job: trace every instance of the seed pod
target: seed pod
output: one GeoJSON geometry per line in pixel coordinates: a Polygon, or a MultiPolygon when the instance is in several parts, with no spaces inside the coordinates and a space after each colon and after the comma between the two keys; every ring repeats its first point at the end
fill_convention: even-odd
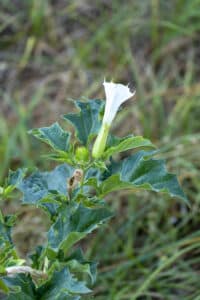
{"type": "Polygon", "coordinates": [[[75,169],[74,173],[73,173],[72,177],[69,178],[68,183],[68,192],[71,197],[72,190],[73,191],[75,189],[82,180],[83,178],[83,170],[81,169],[75,169]]]}

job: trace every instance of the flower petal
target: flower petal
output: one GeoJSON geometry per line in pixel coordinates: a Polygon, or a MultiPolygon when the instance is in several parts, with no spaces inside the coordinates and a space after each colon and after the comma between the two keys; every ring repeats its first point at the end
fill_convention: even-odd
{"type": "Polygon", "coordinates": [[[106,104],[104,116],[103,121],[103,123],[106,123],[110,125],[116,114],[121,104],[133,96],[134,96],[135,92],[135,91],[132,93],[129,88],[129,87],[122,84],[116,84],[112,82],[105,82],[105,80],[103,84],[104,86],[106,97],[106,104]]]}

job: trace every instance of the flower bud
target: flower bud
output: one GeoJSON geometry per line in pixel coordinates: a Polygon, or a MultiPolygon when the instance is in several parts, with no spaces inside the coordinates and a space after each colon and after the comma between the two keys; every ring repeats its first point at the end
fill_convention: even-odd
{"type": "Polygon", "coordinates": [[[87,162],[89,159],[89,152],[87,148],[83,146],[79,147],[78,147],[75,152],[75,157],[77,161],[82,162],[87,162]]]}
{"type": "Polygon", "coordinates": [[[103,123],[100,130],[96,140],[94,144],[92,152],[92,156],[95,158],[100,158],[102,155],[105,149],[110,126],[107,126],[109,125],[103,123]]]}

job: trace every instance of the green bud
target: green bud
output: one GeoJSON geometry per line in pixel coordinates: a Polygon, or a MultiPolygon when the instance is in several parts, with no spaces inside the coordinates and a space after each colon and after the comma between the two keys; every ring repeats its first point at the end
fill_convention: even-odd
{"type": "Polygon", "coordinates": [[[75,152],[75,157],[77,161],[87,162],[89,159],[89,152],[87,148],[83,146],[79,147],[78,147],[75,152]]]}

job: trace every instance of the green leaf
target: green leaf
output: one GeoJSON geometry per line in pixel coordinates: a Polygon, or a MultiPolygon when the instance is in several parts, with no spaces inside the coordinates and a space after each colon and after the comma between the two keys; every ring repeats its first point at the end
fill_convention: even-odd
{"type": "Polygon", "coordinates": [[[76,295],[77,296],[73,296],[66,293],[68,292],[65,292],[61,291],[59,295],[60,296],[58,296],[55,298],[47,298],[44,300],[55,300],[53,299],[58,300],[77,300],[81,299],[81,297],[76,295]]]}
{"type": "Polygon", "coordinates": [[[16,251],[13,244],[11,236],[11,232],[15,217],[14,215],[10,215],[12,216],[7,216],[4,218],[4,222],[0,222],[0,274],[6,274],[5,269],[7,266],[18,265],[19,265],[24,262],[23,260],[18,258],[16,251]]]}
{"type": "Polygon", "coordinates": [[[19,185],[21,181],[22,181],[25,176],[26,172],[26,169],[18,169],[15,171],[9,170],[8,178],[7,183],[8,185],[15,186],[19,185]]]}
{"type": "Polygon", "coordinates": [[[57,151],[49,153],[45,155],[42,155],[42,158],[50,160],[52,160],[62,163],[67,163],[71,165],[77,165],[76,161],[75,163],[74,155],[72,151],[68,151],[68,152],[57,150],[57,151]]]}
{"type": "Polygon", "coordinates": [[[9,197],[10,193],[12,193],[15,188],[20,184],[25,176],[27,169],[19,169],[15,171],[9,170],[9,172],[8,177],[5,183],[4,188],[1,189],[1,191],[0,195],[3,198],[9,197]]]}
{"type": "Polygon", "coordinates": [[[105,208],[87,208],[80,204],[75,207],[69,206],[69,205],[63,208],[55,224],[53,224],[48,233],[49,247],[55,251],[62,249],[66,252],[70,247],[83,238],[89,233],[95,229],[103,222],[112,216],[109,210],[105,208]]]}
{"type": "Polygon", "coordinates": [[[23,203],[35,204],[39,204],[40,200],[44,199],[47,195],[53,192],[59,193],[63,195],[67,195],[67,179],[71,177],[74,169],[70,166],[66,164],[64,164],[57,167],[52,171],[48,172],[38,172],[40,171],[34,172],[30,177],[26,178],[18,185],[18,189],[23,193],[23,203]]]}
{"type": "Polygon", "coordinates": [[[33,134],[35,137],[43,141],[48,144],[54,149],[56,150],[67,151],[69,148],[70,133],[63,130],[57,122],[50,126],[31,130],[29,133],[33,134]]]}
{"type": "Polygon", "coordinates": [[[7,294],[9,291],[9,289],[2,279],[0,279],[0,290],[7,294]]]}
{"type": "Polygon", "coordinates": [[[32,300],[37,299],[35,296],[35,292],[36,290],[31,278],[30,277],[23,274],[19,274],[21,275],[17,275],[14,277],[4,277],[3,280],[4,284],[9,288],[10,292],[10,294],[4,299],[7,300],[32,300]]]}
{"type": "MultiPolygon", "coordinates": [[[[85,177],[84,186],[91,186],[95,189],[98,189],[98,187],[101,182],[101,178],[102,174],[100,170],[98,168],[94,168],[92,167],[86,172],[85,177]]],[[[105,172],[105,169],[104,170],[105,172]]]]}
{"type": "Polygon", "coordinates": [[[141,136],[135,136],[131,135],[123,138],[113,138],[111,144],[108,146],[103,155],[104,158],[106,159],[113,155],[114,154],[118,153],[132,149],[139,148],[155,148],[155,147],[149,140],[144,138],[141,136]]]}
{"type": "Polygon", "coordinates": [[[79,113],[68,114],[63,116],[64,118],[65,119],[70,121],[75,127],[77,132],[77,136],[81,143],[85,145],[89,144],[88,143],[95,134],[97,134],[101,125],[101,121],[100,120],[99,115],[104,106],[104,102],[100,100],[91,100],[87,102],[77,101],[76,100],[75,103],[76,107],[80,110],[79,113]]]}
{"type": "Polygon", "coordinates": [[[79,281],[69,272],[68,268],[65,268],[59,272],[55,272],[51,280],[39,288],[37,292],[37,299],[44,300],[76,300],[80,299],[79,294],[86,294],[91,292],[92,291],[85,286],[85,282],[79,281]]]}
{"type": "Polygon", "coordinates": [[[68,267],[70,267],[71,270],[77,273],[86,273],[90,276],[91,282],[92,283],[94,283],[96,281],[97,269],[96,271],[97,263],[95,262],[93,262],[85,260],[81,248],[77,248],[70,256],[65,259],[66,262],[68,267]]]}
{"type": "Polygon", "coordinates": [[[187,199],[181,188],[175,175],[167,172],[165,165],[165,161],[149,158],[150,152],[140,151],[135,154],[129,157],[118,163],[112,163],[109,169],[109,172],[105,173],[105,177],[103,181],[100,186],[102,197],[110,192],[122,189],[143,189],[166,193],[173,197],[178,197],[182,199],[187,202],[187,199]]]}
{"type": "Polygon", "coordinates": [[[6,222],[4,223],[0,222],[0,247],[2,247],[5,243],[6,242],[12,243],[11,236],[11,227],[6,224],[6,222]]]}

